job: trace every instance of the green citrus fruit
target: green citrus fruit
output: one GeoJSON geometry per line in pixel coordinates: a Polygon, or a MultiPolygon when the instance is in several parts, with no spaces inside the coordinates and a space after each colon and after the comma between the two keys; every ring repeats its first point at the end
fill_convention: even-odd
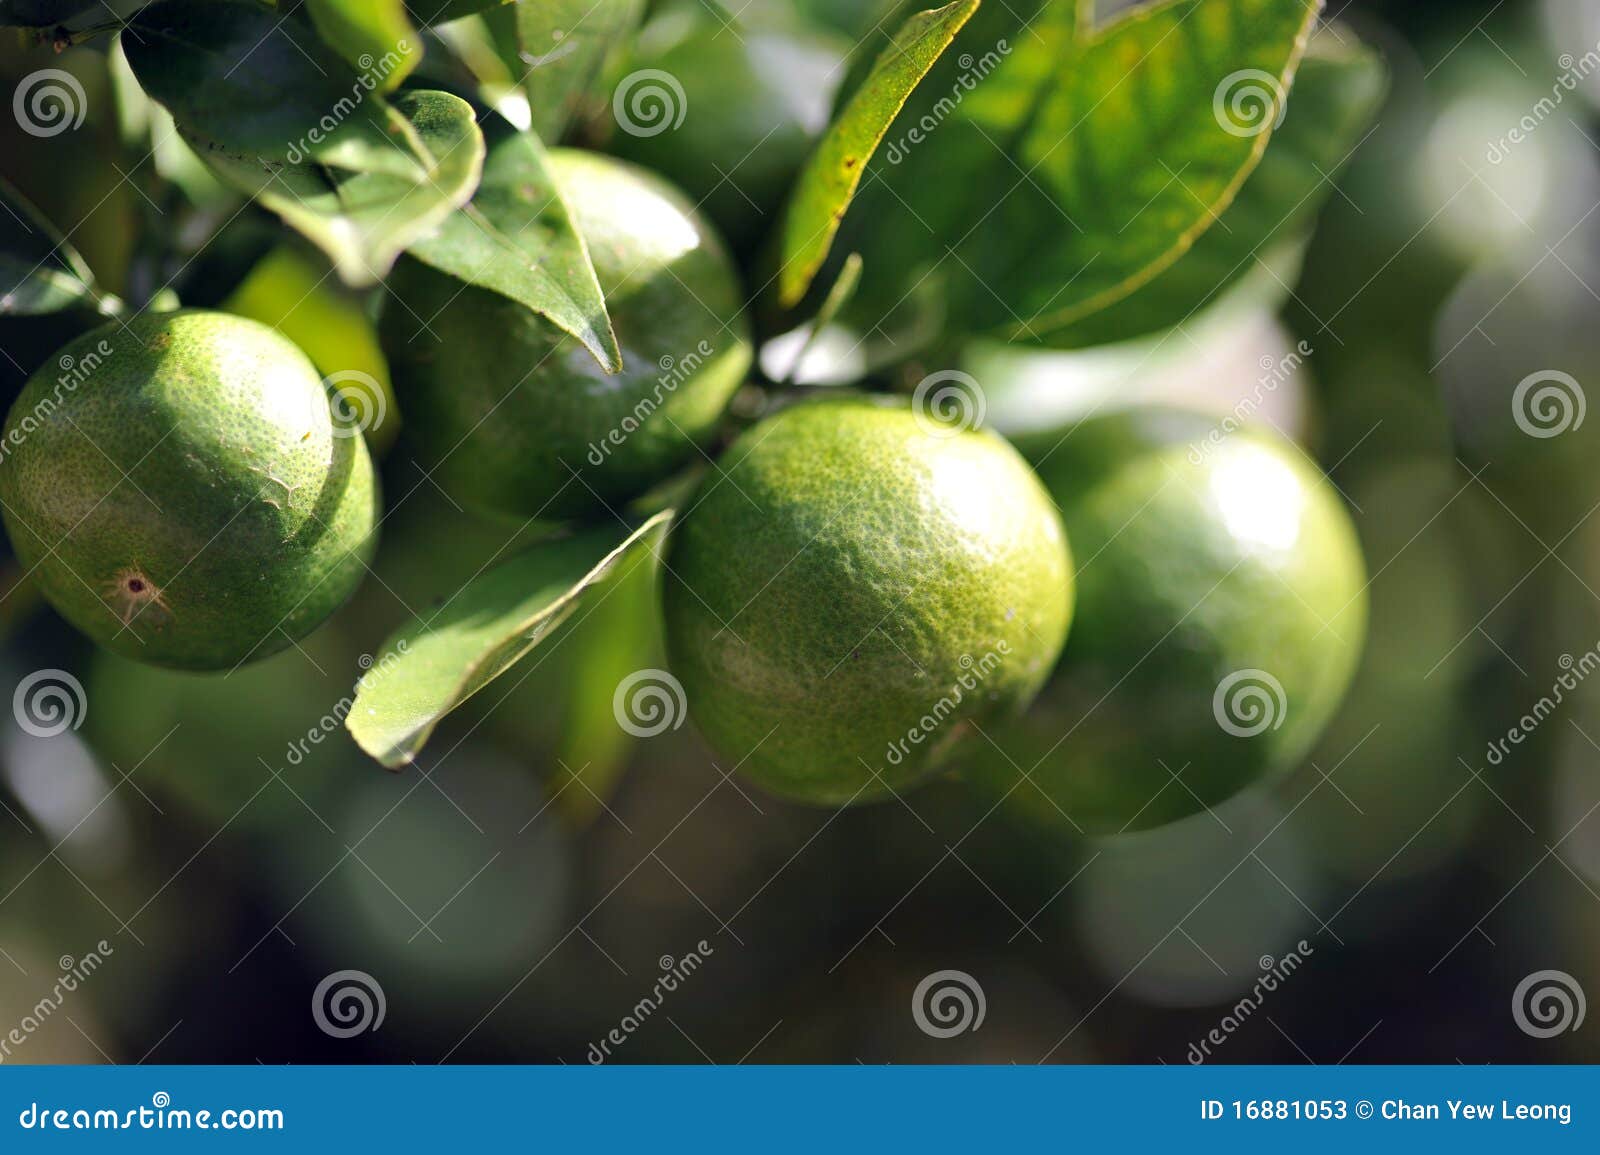
{"type": "Polygon", "coordinates": [[[326,263],[315,260],[294,245],[279,246],[262,258],[222,304],[222,309],[275,327],[307,354],[329,385],[337,388],[335,407],[359,423],[370,449],[380,456],[392,445],[399,426],[388,366],[380,348],[374,326],[357,297],[347,291],[329,274],[326,263]]]}
{"type": "Polygon", "coordinates": [[[613,153],[662,173],[692,196],[738,250],[748,249],[772,228],[795,176],[829,119],[832,92],[842,80],[849,44],[834,34],[788,22],[758,21],[732,31],[698,3],[666,10],[641,31],[614,93],[612,109],[617,128],[608,146],[613,153]]]}
{"type": "Polygon", "coordinates": [[[278,651],[309,633],[353,592],[363,574],[378,513],[374,472],[358,430],[335,423],[320,375],[297,347],[265,325],[221,313],[182,311],[105,325],[66,345],[53,362],[34,374],[10,411],[0,452],[0,503],[16,554],[63,616],[108,649],[137,660],[181,669],[222,669],[278,651]]]}
{"type": "Polygon", "coordinates": [[[1058,516],[1038,481],[1015,450],[997,436],[944,426],[900,403],[857,398],[796,405],[746,430],[687,505],[687,516],[672,538],[664,592],[668,653],[692,714],[713,746],[763,788],[795,800],[831,805],[879,797],[925,777],[956,740],[1026,706],[1058,657],[1072,614],[1070,559],[1058,516]]]}
{"type": "Polygon", "coordinates": [[[1256,432],[1224,431],[1215,418],[1180,410],[1152,407],[1092,418],[1055,437],[1027,444],[1041,477],[1060,507],[1079,564],[1077,624],[1058,671],[1033,712],[1001,739],[1004,754],[977,758],[976,778],[1034,816],[1060,826],[1101,833],[1153,827],[1201,811],[1303,756],[1337,708],[1357,664],[1366,626],[1365,570],[1359,543],[1338,494],[1301,451],[1282,439],[1256,432]]]}
{"type": "Polygon", "coordinates": [[[617,160],[575,150],[551,150],[548,160],[586,240],[623,355],[623,371],[609,376],[583,346],[525,306],[407,259],[395,268],[380,330],[412,440],[431,475],[459,502],[490,512],[553,519],[582,516],[627,502],[689,462],[714,431],[727,403],[742,382],[752,356],[737,277],[721,245],[682,196],[656,177],[617,160]]]}

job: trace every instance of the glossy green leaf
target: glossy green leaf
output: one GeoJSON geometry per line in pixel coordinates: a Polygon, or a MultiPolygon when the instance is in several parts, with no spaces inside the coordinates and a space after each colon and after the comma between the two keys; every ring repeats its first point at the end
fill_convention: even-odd
{"type": "Polygon", "coordinates": [[[422,43],[408,16],[404,0],[306,0],[306,7],[321,39],[365,75],[382,75],[376,86],[382,91],[390,91],[397,87],[422,59],[422,43]]]}
{"type": "Polygon", "coordinates": [[[94,305],[98,296],[93,275],[77,251],[22,194],[0,178],[0,316],[54,313],[78,305],[94,305]]]}
{"type": "Polygon", "coordinates": [[[324,250],[345,283],[358,286],[375,283],[386,274],[400,252],[437,228],[473,195],[482,169],[485,146],[470,105],[447,93],[425,90],[403,92],[394,102],[395,109],[406,117],[430,164],[419,182],[387,172],[348,171],[317,164],[279,165],[194,137],[189,139],[221,179],[256,199],[324,250]]]}
{"type": "Polygon", "coordinates": [[[1332,179],[1371,123],[1386,91],[1386,71],[1380,57],[1343,29],[1326,29],[1315,35],[1299,69],[1287,114],[1262,159],[1225,212],[1176,263],[1113,307],[1041,334],[1045,342],[1056,347],[1082,347],[1128,340],[1184,322],[1253,270],[1265,254],[1281,244],[1297,242],[1332,191],[1332,179]]]}
{"type": "Polygon", "coordinates": [[[938,285],[951,326],[1018,339],[1042,340],[1127,297],[1169,268],[1224,214],[1268,147],[1321,4],[1319,0],[1169,0],[1134,8],[1085,33],[1072,0],[1018,0],[1010,6],[984,5],[892,128],[844,230],[866,261],[857,308],[885,313],[923,280],[938,285]]]}
{"type": "Polygon", "coordinates": [[[525,74],[523,83],[529,95],[534,128],[546,142],[558,142],[597,81],[609,52],[636,28],[643,14],[644,0],[526,0],[515,8],[520,55],[525,74]]]}
{"type": "Polygon", "coordinates": [[[820,269],[870,159],[909,96],[977,8],[979,0],[958,0],[941,8],[918,13],[903,24],[823,136],[798,177],[785,214],[780,241],[779,303],[788,308],[798,303],[820,269]]]}
{"type": "Polygon", "coordinates": [[[621,353],[587,248],[545,163],[544,149],[535,135],[510,134],[494,142],[485,162],[481,181],[470,205],[447,218],[437,233],[409,247],[414,257],[463,281],[487,289],[524,304],[582,342],[609,373],[621,370],[621,353]]]}
{"type": "Polygon", "coordinates": [[[360,73],[317,37],[311,25],[287,18],[251,0],[159,0],[135,14],[121,40],[129,63],[145,91],[169,110],[183,133],[224,146],[229,152],[298,165],[308,159],[356,171],[388,172],[421,182],[428,167],[427,153],[406,121],[376,90],[399,63],[398,58],[380,58],[369,70],[360,73]]]}
{"type": "Polygon", "coordinates": [[[395,769],[412,761],[442,718],[511,667],[592,596],[605,596],[595,588],[635,549],[653,548],[673,515],[665,511],[630,532],[600,528],[535,546],[472,580],[427,621],[404,627],[387,641],[378,660],[361,679],[346,724],[359,745],[385,765],[395,769]]]}

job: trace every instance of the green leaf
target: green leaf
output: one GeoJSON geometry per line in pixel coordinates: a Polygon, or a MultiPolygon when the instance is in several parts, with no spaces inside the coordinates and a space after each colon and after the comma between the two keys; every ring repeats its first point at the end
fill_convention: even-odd
{"type": "Polygon", "coordinates": [[[1073,0],[1032,0],[1020,9],[1033,20],[1025,31],[1007,6],[985,6],[895,124],[845,231],[866,262],[859,303],[885,312],[924,278],[939,285],[949,321],[967,331],[1038,341],[1126,298],[1176,263],[1228,208],[1267,148],[1322,0],[1166,0],[1130,10],[1084,35],[1073,0]]]}
{"type": "Polygon", "coordinates": [[[635,30],[643,14],[644,0],[527,0],[515,9],[522,65],[527,69],[523,82],[532,106],[533,126],[543,140],[555,142],[560,139],[597,80],[610,50],[635,30]]]}
{"type": "Polygon", "coordinates": [[[1297,243],[1332,190],[1332,179],[1372,121],[1386,91],[1386,70],[1380,57],[1346,31],[1329,28],[1316,33],[1300,66],[1286,115],[1260,162],[1219,220],[1172,266],[1114,306],[1041,334],[1048,345],[1061,348],[1106,344],[1134,338],[1184,322],[1257,267],[1264,254],[1280,245],[1297,243]]]}
{"type": "Polygon", "coordinates": [[[383,655],[361,679],[346,725],[362,749],[392,769],[412,761],[441,719],[521,659],[584,602],[631,550],[653,546],[673,515],[662,512],[630,532],[599,528],[553,542],[540,543],[469,582],[429,620],[402,628],[385,643],[383,655]]]}
{"type": "Polygon", "coordinates": [[[287,18],[251,0],[160,0],[135,14],[122,38],[127,60],[145,91],[168,109],[183,132],[218,144],[233,152],[296,165],[308,159],[357,171],[385,172],[422,181],[430,159],[405,120],[375,89],[403,63],[392,52],[359,74],[300,21],[287,18]]]}
{"type": "Polygon", "coordinates": [[[437,233],[410,246],[412,256],[463,281],[490,290],[527,306],[582,342],[610,374],[622,367],[621,353],[587,247],[546,164],[543,146],[533,133],[509,134],[490,147],[478,188],[470,205],[447,218],[437,233]]]}
{"type": "Polygon", "coordinates": [[[482,169],[485,145],[469,104],[449,94],[428,90],[402,92],[393,107],[405,116],[431,162],[420,182],[386,172],[347,171],[312,163],[291,165],[273,163],[191,135],[191,142],[221,179],[251,196],[324,250],[347,285],[372,285],[384,276],[402,251],[438,227],[472,196],[482,169]]]}
{"type": "Polygon", "coordinates": [[[80,254],[20,192],[0,177],[0,316],[47,314],[82,305],[94,306],[99,296],[93,276],[80,254]]]}
{"type": "Polygon", "coordinates": [[[843,216],[856,191],[868,162],[909,96],[979,5],[977,0],[958,0],[941,8],[918,13],[903,24],[823,136],[798,177],[785,214],[780,241],[779,303],[786,308],[796,306],[823,264],[843,216]]]}
{"type": "Polygon", "coordinates": [[[456,92],[492,109],[518,130],[527,130],[532,123],[527,95],[520,85],[521,68],[513,75],[514,51],[506,53],[483,17],[468,16],[428,29],[424,35],[427,47],[422,68],[430,86],[456,92]]]}
{"type": "Polygon", "coordinates": [[[307,9],[320,37],[365,75],[381,70],[383,76],[377,87],[386,92],[395,89],[422,59],[422,43],[408,16],[403,0],[307,0],[307,9]],[[384,62],[391,60],[394,64],[384,67],[384,62]]]}

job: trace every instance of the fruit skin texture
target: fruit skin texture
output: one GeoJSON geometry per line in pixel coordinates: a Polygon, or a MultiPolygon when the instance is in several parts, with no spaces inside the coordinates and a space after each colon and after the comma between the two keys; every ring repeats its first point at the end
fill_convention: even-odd
{"type": "Polygon", "coordinates": [[[1031,715],[1002,741],[1007,756],[981,758],[975,776],[1036,819],[1071,832],[1110,833],[1153,827],[1197,813],[1303,758],[1339,705],[1358,661],[1367,623],[1366,574],[1359,542],[1337,492],[1299,450],[1273,434],[1239,431],[1209,442],[1219,419],[1163,406],[1099,416],[1025,448],[1061,509],[1080,569],[1077,575],[1078,621],[1056,674],[1031,715]],[[1218,698],[1219,684],[1242,671],[1265,672],[1282,687],[1282,700],[1259,674],[1242,675],[1218,698]],[[1219,723],[1218,709],[1236,729],[1260,732],[1240,737],[1219,723]]]}
{"type": "Polygon", "coordinates": [[[281,245],[262,258],[222,304],[222,310],[259,321],[279,330],[309,356],[323,378],[339,386],[341,412],[352,416],[361,424],[370,451],[380,457],[393,445],[399,425],[388,366],[379,347],[375,329],[356,295],[344,291],[327,273],[327,266],[311,259],[295,246],[281,245]]]}
{"type": "Polygon", "coordinates": [[[719,242],[680,194],[651,174],[610,158],[571,150],[551,150],[549,162],[588,246],[622,352],[625,368],[609,377],[582,345],[521,304],[487,290],[471,287],[411,259],[402,259],[392,276],[380,331],[407,429],[425,466],[454,499],[481,510],[523,518],[560,519],[598,514],[619,507],[698,456],[695,445],[710,438],[727,403],[742,381],[753,357],[736,274],[719,242]]]}
{"type": "Polygon", "coordinates": [[[281,650],[316,627],[355,591],[372,550],[378,511],[375,475],[359,431],[336,426],[321,379],[305,355],[277,332],[254,321],[213,312],[178,311],[102,326],[71,343],[30,379],[8,416],[0,472],[4,522],[19,558],[62,615],[104,647],[137,661],[190,670],[222,669],[281,650]]]}
{"type": "Polygon", "coordinates": [[[1056,661],[1072,616],[1071,563],[1060,521],[1040,484],[1014,449],[995,435],[938,428],[901,403],[860,398],[797,404],[745,431],[706,479],[673,536],[663,585],[669,665],[684,687],[689,710],[715,749],[759,786],[792,800],[831,805],[882,797],[925,778],[956,740],[1026,707],[1056,661]]]}

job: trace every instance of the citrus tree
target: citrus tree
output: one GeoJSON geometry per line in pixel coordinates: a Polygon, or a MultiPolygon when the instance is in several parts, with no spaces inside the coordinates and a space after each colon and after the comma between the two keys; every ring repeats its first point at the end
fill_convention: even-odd
{"type": "Polygon", "coordinates": [[[520,542],[379,643],[345,720],[355,743],[392,769],[411,762],[443,718],[641,575],[655,586],[670,670],[622,670],[601,685],[629,734],[686,711],[730,767],[783,798],[836,806],[896,795],[948,766],[1050,825],[1111,832],[1176,820],[1296,762],[1336,708],[1362,646],[1366,577],[1344,505],[1299,446],[1230,415],[1153,408],[1011,424],[1015,445],[983,420],[1011,383],[973,370],[975,350],[1069,350],[1163,339],[1242,294],[1287,294],[1295,255],[1384,93],[1382,64],[1313,0],[1164,0],[1133,6],[1074,0],[958,0],[940,7],[773,2],[733,11],[714,0],[0,0],[3,34],[68,55],[17,80],[18,156],[61,156],[89,110],[113,126],[138,173],[77,173],[143,199],[128,236],[93,237],[67,196],[0,183],[0,316],[26,378],[0,440],[0,511],[20,567],[59,613],[102,646],[148,664],[222,673],[302,641],[362,587],[383,521],[382,459],[414,461],[424,483],[447,497],[436,549],[450,552],[469,518],[496,518],[520,542]]]}

